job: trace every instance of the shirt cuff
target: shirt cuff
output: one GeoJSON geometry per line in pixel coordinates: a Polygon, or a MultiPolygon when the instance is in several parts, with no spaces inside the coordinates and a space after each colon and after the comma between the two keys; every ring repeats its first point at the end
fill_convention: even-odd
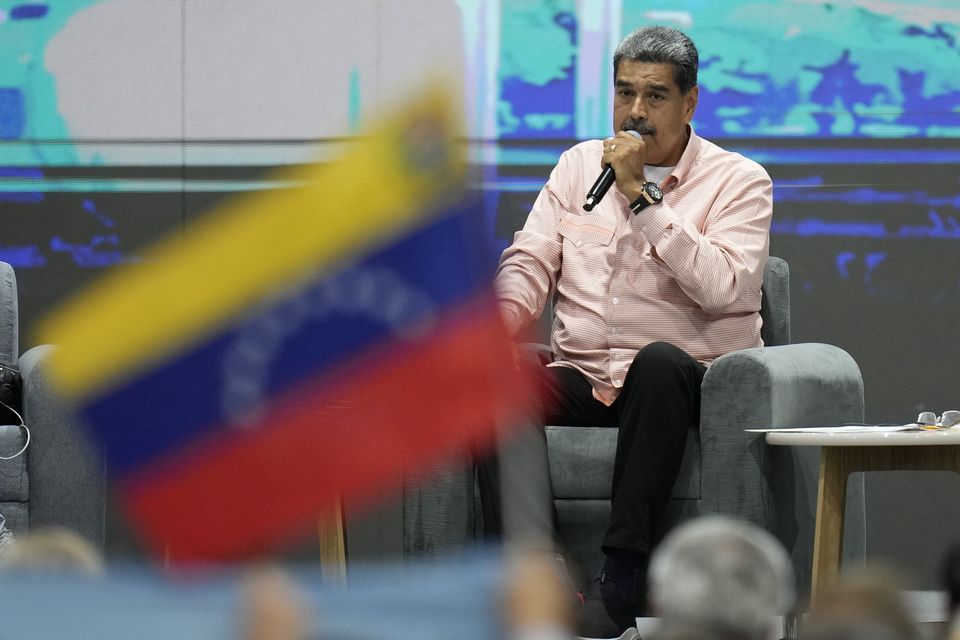
{"type": "Polygon", "coordinates": [[[657,205],[653,205],[641,211],[638,215],[641,219],[640,227],[650,244],[655,246],[663,239],[668,229],[678,222],[678,218],[675,212],[664,201],[657,205]]]}

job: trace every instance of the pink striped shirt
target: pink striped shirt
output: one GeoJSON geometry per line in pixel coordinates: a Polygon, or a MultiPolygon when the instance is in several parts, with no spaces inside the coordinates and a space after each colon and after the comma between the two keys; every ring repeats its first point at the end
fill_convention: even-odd
{"type": "Polygon", "coordinates": [[[759,164],[696,136],[691,127],[689,141],[675,169],[660,183],[664,201],[634,215],[615,184],[590,214],[581,208],[587,192],[600,170],[602,140],[585,141],[564,152],[537,199],[524,226],[502,256],[495,283],[501,308],[509,328],[514,334],[540,316],[550,296],[554,294],[554,319],[551,340],[556,365],[577,368],[593,384],[595,397],[609,405],[614,401],[637,350],[654,341],[669,341],[705,364],[730,351],[761,345],[759,311],[763,268],[767,257],[772,206],[772,181],[759,164]]]}

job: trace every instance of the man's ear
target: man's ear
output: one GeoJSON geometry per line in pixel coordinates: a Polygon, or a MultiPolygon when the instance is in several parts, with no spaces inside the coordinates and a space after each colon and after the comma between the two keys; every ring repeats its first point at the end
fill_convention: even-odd
{"type": "Polygon", "coordinates": [[[695,85],[682,97],[684,104],[684,119],[686,124],[690,123],[694,115],[698,102],[699,85],[695,85]]]}

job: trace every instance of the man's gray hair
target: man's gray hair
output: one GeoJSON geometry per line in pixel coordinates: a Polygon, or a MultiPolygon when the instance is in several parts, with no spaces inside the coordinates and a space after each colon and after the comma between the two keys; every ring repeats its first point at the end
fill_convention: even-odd
{"type": "Polygon", "coordinates": [[[759,640],[767,636],[776,617],[787,612],[793,604],[795,592],[793,568],[785,549],[770,533],[754,525],[721,516],[708,516],[690,521],[671,532],[654,551],[649,572],[650,596],[654,609],[667,629],[689,627],[711,632],[715,637],[735,637],[759,640]]]}
{"type": "Polygon", "coordinates": [[[617,47],[613,56],[614,76],[615,78],[621,60],[625,59],[630,61],[652,63],[668,63],[674,65],[674,79],[682,94],[686,93],[697,84],[697,77],[699,61],[698,51],[692,40],[681,31],[666,26],[650,26],[637,29],[624,38],[617,47]]]}

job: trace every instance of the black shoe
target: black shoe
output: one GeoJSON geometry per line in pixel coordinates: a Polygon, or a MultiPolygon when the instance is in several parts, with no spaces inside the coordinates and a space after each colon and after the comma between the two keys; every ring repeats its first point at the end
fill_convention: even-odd
{"type": "Polygon", "coordinates": [[[590,583],[584,594],[584,602],[577,615],[576,635],[589,638],[617,638],[626,630],[636,625],[635,605],[636,599],[635,576],[625,576],[620,579],[615,579],[603,568],[590,583]]]}

